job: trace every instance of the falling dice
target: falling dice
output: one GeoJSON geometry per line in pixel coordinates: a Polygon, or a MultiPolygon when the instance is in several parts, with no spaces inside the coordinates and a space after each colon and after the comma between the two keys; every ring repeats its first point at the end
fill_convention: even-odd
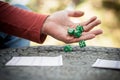
{"type": "Polygon", "coordinates": [[[81,40],[80,42],[79,40],[79,44],[80,48],[86,47],[86,44],[84,40],[81,40]]]}
{"type": "Polygon", "coordinates": [[[67,52],[71,52],[72,51],[72,47],[70,45],[66,45],[65,47],[64,45],[64,51],[67,52]]]}

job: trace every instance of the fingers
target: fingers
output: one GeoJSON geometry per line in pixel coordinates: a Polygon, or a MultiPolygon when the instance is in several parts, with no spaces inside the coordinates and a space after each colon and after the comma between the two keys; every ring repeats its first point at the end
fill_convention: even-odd
{"type": "Polygon", "coordinates": [[[101,23],[101,21],[100,20],[96,20],[90,23],[86,26],[84,26],[84,31],[88,32],[89,31],[93,28],[101,23]]]}
{"type": "Polygon", "coordinates": [[[84,15],[84,12],[80,11],[67,11],[68,15],[68,16],[73,17],[79,17],[84,15]]]}
{"type": "Polygon", "coordinates": [[[89,19],[89,20],[82,23],[81,24],[82,26],[86,26],[90,23],[96,20],[97,18],[98,17],[94,16],[93,17],[89,19]]]}
{"type": "Polygon", "coordinates": [[[95,35],[93,34],[89,34],[82,36],[79,38],[73,38],[73,39],[69,41],[69,43],[73,43],[78,42],[81,40],[87,40],[95,38],[95,35]]]}
{"type": "Polygon", "coordinates": [[[100,29],[99,29],[97,30],[96,30],[84,33],[82,35],[92,34],[97,35],[102,34],[104,32],[100,29]]]}
{"type": "MultiPolygon", "coordinates": [[[[102,23],[101,22],[101,21],[96,18],[98,17],[95,16],[91,18],[87,21],[81,23],[79,24],[83,26],[85,32],[87,32],[94,28],[96,26],[102,23]]],[[[75,28],[76,28],[76,27],[79,23],[73,23],[71,22],[73,26],[71,27],[75,28]]]]}
{"type": "Polygon", "coordinates": [[[67,43],[72,43],[79,42],[81,40],[89,40],[95,38],[96,35],[102,34],[103,31],[99,29],[97,30],[96,30],[89,32],[84,32],[80,38],[76,38],[72,36],[69,36],[66,42],[67,43]]]}

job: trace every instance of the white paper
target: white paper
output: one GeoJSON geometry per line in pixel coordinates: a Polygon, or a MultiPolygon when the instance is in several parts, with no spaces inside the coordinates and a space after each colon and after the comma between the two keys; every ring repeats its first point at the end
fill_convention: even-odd
{"type": "Polygon", "coordinates": [[[96,61],[92,66],[93,67],[106,68],[116,69],[120,69],[120,61],[110,60],[98,59],[96,61]]]}
{"type": "Polygon", "coordinates": [[[46,57],[32,56],[28,56],[18,57],[14,57],[9,61],[6,63],[6,66],[62,66],[63,64],[62,59],[62,55],[55,57],[46,57]]]}

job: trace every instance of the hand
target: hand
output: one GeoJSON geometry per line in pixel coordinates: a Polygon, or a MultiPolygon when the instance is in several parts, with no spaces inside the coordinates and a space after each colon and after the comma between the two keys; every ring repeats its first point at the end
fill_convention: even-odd
{"type": "Polygon", "coordinates": [[[72,43],[79,42],[81,40],[88,40],[93,38],[97,35],[98,35],[102,33],[102,30],[99,29],[91,31],[91,29],[92,29],[96,26],[100,24],[102,22],[99,20],[97,20],[97,17],[93,17],[86,21],[81,23],[74,23],[68,18],[73,17],[80,17],[84,15],[84,13],[80,11],[59,11],[55,13],[54,13],[47,18],[43,26],[42,31],[43,33],[51,36],[57,39],[66,43],[72,43]],[[82,25],[84,29],[84,32],[83,32],[81,37],[80,38],[76,38],[72,36],[68,35],[67,31],[68,27],[69,25],[69,27],[73,27],[75,28],[78,24],[82,25]]]}

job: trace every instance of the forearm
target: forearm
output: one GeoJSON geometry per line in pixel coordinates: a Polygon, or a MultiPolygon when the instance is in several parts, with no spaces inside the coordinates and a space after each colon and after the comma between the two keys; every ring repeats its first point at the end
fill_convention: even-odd
{"type": "Polygon", "coordinates": [[[0,2],[0,31],[13,35],[27,39],[28,39],[35,42],[41,43],[45,40],[46,36],[47,35],[42,34],[41,32],[43,24],[46,19],[48,15],[36,14],[38,13],[30,12],[26,11],[19,8],[15,7],[3,2],[0,2]]]}

